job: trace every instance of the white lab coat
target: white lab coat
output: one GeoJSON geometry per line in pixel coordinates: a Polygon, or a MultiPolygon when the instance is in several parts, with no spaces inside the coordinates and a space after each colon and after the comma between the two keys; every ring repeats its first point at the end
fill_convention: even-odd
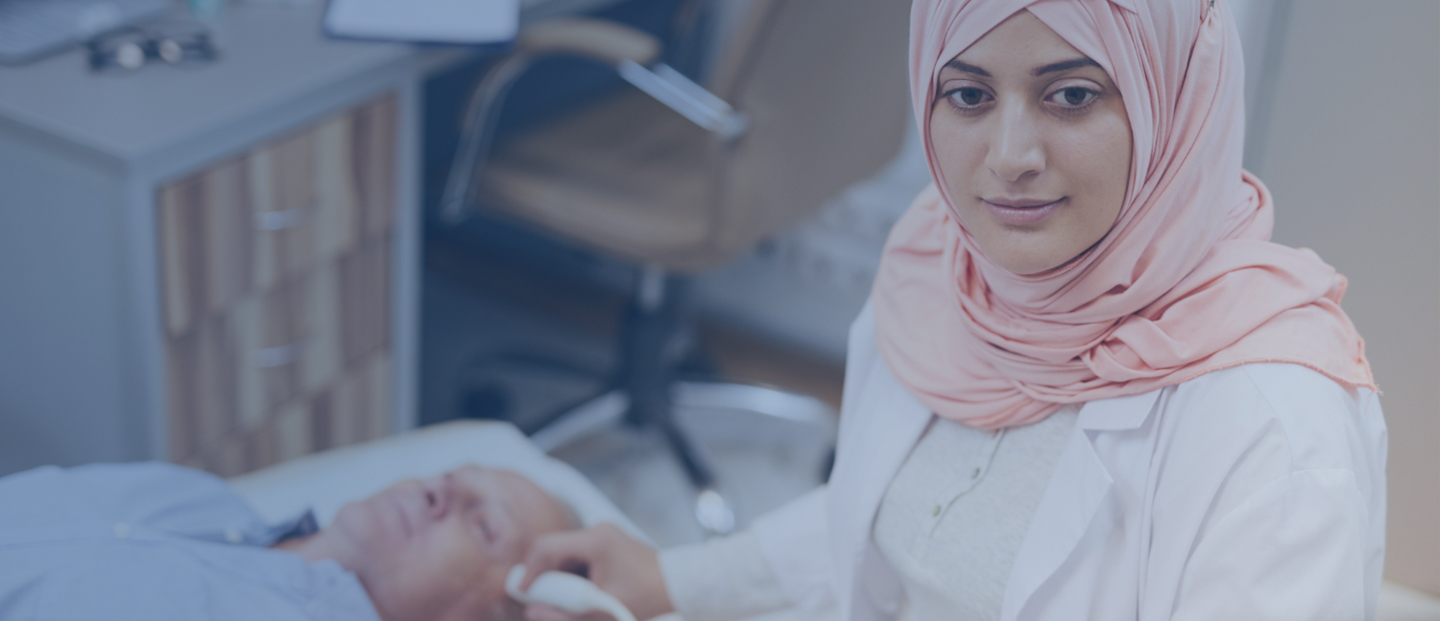
{"type": "MultiPolygon", "coordinates": [[[[1004,593],[1001,620],[1344,620],[1373,619],[1384,551],[1386,430],[1377,398],[1370,390],[1348,390],[1312,370],[1293,364],[1252,364],[1229,369],[1145,394],[1085,403],[1018,553],[1004,593]]],[[[842,620],[865,621],[894,618],[903,600],[902,584],[874,544],[871,529],[885,490],[933,415],[897,382],[875,350],[873,317],[868,304],[851,329],[837,461],[828,485],[758,520],[752,529],[790,601],[807,609],[835,605],[842,620]]]]}

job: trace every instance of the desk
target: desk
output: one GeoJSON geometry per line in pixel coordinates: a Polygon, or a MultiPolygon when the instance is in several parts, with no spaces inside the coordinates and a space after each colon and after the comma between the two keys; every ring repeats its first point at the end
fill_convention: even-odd
{"type": "MultiPolygon", "coordinates": [[[[295,6],[232,3],[212,26],[222,59],[201,67],[148,66],[136,72],[90,74],[79,50],[0,72],[0,475],[36,465],[168,458],[229,475],[321,448],[374,437],[414,425],[415,400],[420,85],[424,75],[467,56],[458,50],[422,50],[406,45],[325,40],[318,31],[323,2],[295,6]]],[[[538,0],[527,4],[522,22],[589,8],[606,0],[538,0]]]]}

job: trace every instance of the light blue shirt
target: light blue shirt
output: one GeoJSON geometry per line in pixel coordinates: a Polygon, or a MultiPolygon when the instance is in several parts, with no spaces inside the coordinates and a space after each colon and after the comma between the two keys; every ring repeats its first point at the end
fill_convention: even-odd
{"type": "Polygon", "coordinates": [[[332,561],[309,563],[296,554],[268,549],[275,541],[314,526],[308,515],[281,525],[268,525],[222,480],[205,473],[162,463],[93,465],[67,469],[44,467],[0,479],[0,618],[7,621],[118,620],[170,621],[295,620],[378,621],[379,617],[357,577],[332,561]]]}

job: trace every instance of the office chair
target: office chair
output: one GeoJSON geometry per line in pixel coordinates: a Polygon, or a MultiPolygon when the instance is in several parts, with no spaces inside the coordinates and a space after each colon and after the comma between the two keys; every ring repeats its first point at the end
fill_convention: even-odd
{"type": "MultiPolygon", "coordinates": [[[[475,85],[441,205],[442,217],[455,222],[477,208],[547,230],[581,246],[638,265],[641,275],[622,330],[619,368],[603,395],[557,414],[532,431],[532,440],[548,450],[620,420],[659,429],[697,490],[696,518],[709,533],[724,533],[735,527],[733,510],[714,488],[711,470],[672,418],[674,408],[695,406],[737,409],[833,425],[833,413],[818,401],[764,387],[678,380],[686,321],[684,275],[725,265],[768,237],[804,219],[842,189],[875,173],[899,151],[909,114],[906,63],[909,3],[890,0],[752,0],[731,5],[734,28],[717,49],[704,87],[659,61],[664,51],[654,37],[618,24],[594,19],[566,19],[538,23],[523,30],[512,53],[492,67],[475,85]],[[511,84],[537,59],[554,55],[578,56],[611,65],[633,87],[540,128],[496,145],[494,138],[499,109],[511,84]]],[[[543,365],[541,361],[515,355],[520,364],[543,365]]]]}

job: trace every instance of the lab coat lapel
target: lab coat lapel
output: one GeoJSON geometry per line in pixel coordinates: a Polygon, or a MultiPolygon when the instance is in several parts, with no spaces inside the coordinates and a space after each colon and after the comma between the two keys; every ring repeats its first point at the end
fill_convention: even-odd
{"type": "Polygon", "coordinates": [[[911,449],[922,435],[932,416],[931,412],[903,388],[882,362],[870,368],[854,407],[846,410],[851,420],[842,420],[842,430],[837,463],[830,482],[832,499],[837,499],[830,516],[834,546],[839,551],[837,573],[839,592],[852,594],[852,599],[841,603],[841,618],[861,618],[855,608],[866,604],[860,600],[867,597],[872,605],[899,596],[899,583],[891,584],[881,576],[867,575],[864,569],[872,525],[886,489],[911,449]]]}
{"type": "Polygon", "coordinates": [[[1033,595],[1062,565],[1085,536],[1096,513],[1110,493],[1114,479],[1097,452],[1093,441],[1095,434],[1136,428],[1143,424],[1152,409],[1158,395],[1156,391],[1140,395],[1090,402],[1081,409],[1074,431],[1061,455],[1016,558],[1005,591],[1000,619],[1004,621],[1015,621],[1033,595]]]}

